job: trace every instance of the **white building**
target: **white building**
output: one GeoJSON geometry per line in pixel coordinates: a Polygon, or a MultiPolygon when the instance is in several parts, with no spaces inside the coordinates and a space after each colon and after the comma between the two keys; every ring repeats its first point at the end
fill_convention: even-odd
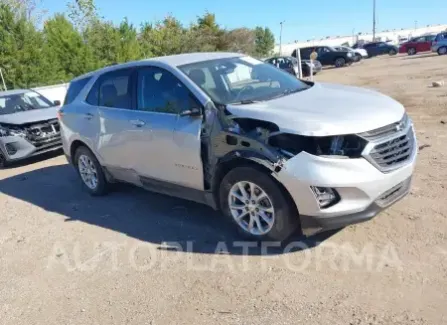
{"type": "MultiPolygon", "coordinates": [[[[294,49],[298,47],[316,46],[319,45],[336,46],[344,44],[348,44],[351,46],[359,41],[372,41],[373,39],[372,33],[356,33],[349,36],[328,36],[324,38],[302,41],[299,40],[294,43],[282,44],[282,55],[291,55],[294,49]]],[[[447,24],[442,25],[427,25],[426,27],[422,27],[410,29],[400,29],[386,30],[376,33],[376,41],[389,41],[395,44],[410,38],[427,34],[435,34],[447,30],[447,24]]],[[[275,53],[279,53],[279,44],[277,44],[274,49],[275,53]]]]}

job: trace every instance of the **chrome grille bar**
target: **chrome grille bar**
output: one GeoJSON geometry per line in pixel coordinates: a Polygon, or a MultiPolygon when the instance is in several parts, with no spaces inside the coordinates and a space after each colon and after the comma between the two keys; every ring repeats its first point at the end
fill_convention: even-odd
{"type": "Polygon", "coordinates": [[[412,158],[416,151],[416,147],[414,133],[411,122],[407,116],[405,115],[403,119],[399,122],[388,125],[379,129],[360,134],[360,136],[370,141],[363,152],[364,157],[377,168],[383,172],[389,172],[398,168],[405,164],[412,158]]]}

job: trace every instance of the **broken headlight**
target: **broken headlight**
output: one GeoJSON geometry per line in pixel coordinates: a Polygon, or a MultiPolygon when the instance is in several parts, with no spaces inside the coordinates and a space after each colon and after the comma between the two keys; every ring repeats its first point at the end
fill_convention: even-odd
{"type": "Polygon", "coordinates": [[[298,154],[302,151],[305,151],[311,154],[319,156],[335,158],[356,158],[360,157],[362,152],[366,145],[367,141],[355,135],[328,136],[324,137],[313,137],[282,133],[274,136],[269,139],[269,144],[274,147],[278,148],[289,156],[298,154]]]}
{"type": "Polygon", "coordinates": [[[3,125],[0,124],[0,137],[13,136],[25,136],[25,132],[21,129],[16,127],[11,127],[3,125]]]}
{"type": "Polygon", "coordinates": [[[367,143],[367,141],[355,135],[343,135],[341,136],[319,137],[315,137],[314,140],[316,145],[314,154],[320,156],[327,156],[333,158],[339,157],[342,158],[359,158],[367,143]]]}

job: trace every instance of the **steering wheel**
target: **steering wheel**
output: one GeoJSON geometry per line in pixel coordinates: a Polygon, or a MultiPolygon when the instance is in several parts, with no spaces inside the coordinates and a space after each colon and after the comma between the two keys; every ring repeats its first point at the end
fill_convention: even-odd
{"type": "Polygon", "coordinates": [[[235,101],[239,101],[240,98],[244,92],[250,91],[254,91],[254,87],[250,85],[246,86],[244,86],[238,93],[235,98],[235,101]]]}

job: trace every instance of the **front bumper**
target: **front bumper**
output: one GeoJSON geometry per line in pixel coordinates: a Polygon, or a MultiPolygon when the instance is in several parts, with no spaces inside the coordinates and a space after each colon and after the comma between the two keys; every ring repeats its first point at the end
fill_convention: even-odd
{"type": "Polygon", "coordinates": [[[30,141],[24,137],[20,136],[9,136],[0,138],[0,149],[7,162],[11,162],[20,160],[28,158],[34,156],[52,151],[62,149],[62,144],[60,134],[45,139],[38,144],[34,144],[30,141]]]}
{"type": "Polygon", "coordinates": [[[300,153],[286,162],[280,172],[275,176],[284,186],[290,194],[296,205],[300,215],[302,230],[305,235],[311,235],[323,231],[343,227],[347,225],[369,220],[384,209],[390,206],[405,196],[409,192],[411,178],[416,160],[417,150],[414,150],[411,157],[405,165],[391,172],[385,173],[380,171],[364,158],[350,159],[325,158],[314,156],[305,152],[300,153]],[[328,187],[336,190],[340,198],[339,202],[327,208],[320,207],[310,186],[328,187]]]}

